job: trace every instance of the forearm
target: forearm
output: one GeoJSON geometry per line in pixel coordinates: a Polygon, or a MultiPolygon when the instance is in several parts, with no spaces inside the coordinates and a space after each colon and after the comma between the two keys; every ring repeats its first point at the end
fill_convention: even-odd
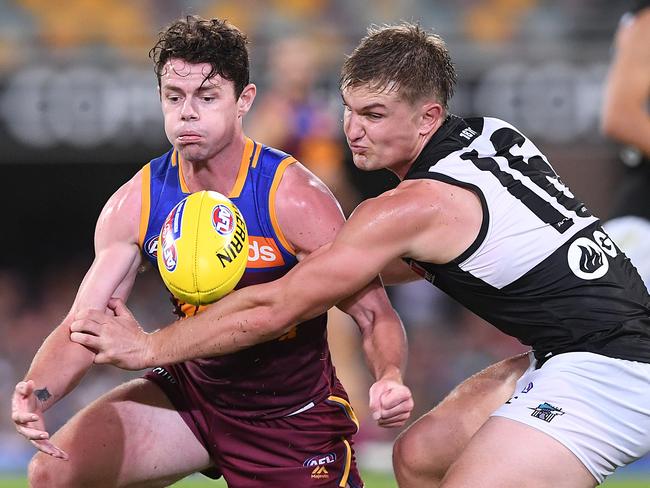
{"type": "Polygon", "coordinates": [[[49,408],[73,389],[74,389],[93,363],[94,354],[85,347],[70,341],[69,336],[69,318],[65,319],[47,338],[38,350],[26,375],[24,380],[34,380],[35,388],[39,403],[43,411],[49,408]]]}
{"type": "Polygon", "coordinates": [[[225,297],[197,315],[174,323],[150,335],[149,355],[145,360],[147,367],[180,362],[191,359],[210,357],[233,353],[251,346],[277,338],[289,330],[297,322],[291,320],[290,314],[278,304],[271,294],[268,285],[254,286],[254,293],[247,289],[243,289],[225,297]]]}
{"type": "Polygon", "coordinates": [[[407,357],[407,341],[400,319],[396,316],[377,320],[372,327],[362,331],[362,345],[367,365],[376,380],[385,379],[393,379],[401,382],[406,367],[407,357]]]}

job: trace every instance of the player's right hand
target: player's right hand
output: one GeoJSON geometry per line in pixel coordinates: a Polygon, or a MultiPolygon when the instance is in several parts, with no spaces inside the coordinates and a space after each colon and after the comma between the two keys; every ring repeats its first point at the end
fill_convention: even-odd
{"type": "Polygon", "coordinates": [[[17,383],[12,399],[12,419],[18,432],[30,441],[36,448],[44,453],[60,459],[67,460],[68,454],[50,442],[48,432],[46,431],[42,413],[38,406],[37,399],[34,393],[35,386],[33,381],[30,380],[17,383]]]}

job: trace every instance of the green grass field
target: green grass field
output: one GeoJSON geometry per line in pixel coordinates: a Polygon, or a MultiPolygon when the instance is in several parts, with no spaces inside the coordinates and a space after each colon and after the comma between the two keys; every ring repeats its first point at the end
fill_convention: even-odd
{"type": "MultiPolygon", "coordinates": [[[[213,481],[201,476],[187,478],[173,485],[174,488],[226,488],[227,485],[221,480],[217,481],[213,481]]],[[[367,488],[396,488],[396,484],[392,476],[376,473],[371,473],[365,472],[364,477],[367,488]]],[[[646,479],[637,479],[637,480],[622,478],[609,480],[601,486],[608,488],[648,488],[650,485],[650,480],[646,479]]],[[[0,488],[27,488],[27,483],[25,478],[0,478],[0,488]]]]}

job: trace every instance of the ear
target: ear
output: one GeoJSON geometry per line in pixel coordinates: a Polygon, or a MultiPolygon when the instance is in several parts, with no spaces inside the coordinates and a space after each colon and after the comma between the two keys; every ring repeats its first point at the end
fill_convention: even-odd
{"type": "Polygon", "coordinates": [[[256,94],[256,86],[253,84],[248,84],[243,90],[238,99],[237,104],[237,110],[238,118],[242,118],[250,109],[255,98],[256,94]]]}
{"type": "Polygon", "coordinates": [[[435,101],[426,101],[421,107],[420,134],[423,135],[428,135],[435,131],[442,123],[445,115],[445,111],[441,104],[435,101]]]}

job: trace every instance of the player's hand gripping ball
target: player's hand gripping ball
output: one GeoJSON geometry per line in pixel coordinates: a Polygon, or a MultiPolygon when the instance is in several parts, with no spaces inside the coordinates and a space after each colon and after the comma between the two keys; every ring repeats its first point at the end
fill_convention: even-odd
{"type": "Polygon", "coordinates": [[[232,291],[239,281],[245,270],[248,259],[248,235],[245,222],[238,208],[226,197],[214,191],[200,191],[190,195],[177,204],[170,212],[163,225],[159,236],[157,257],[158,267],[163,280],[169,290],[181,301],[194,305],[204,305],[216,301],[232,291]]]}

